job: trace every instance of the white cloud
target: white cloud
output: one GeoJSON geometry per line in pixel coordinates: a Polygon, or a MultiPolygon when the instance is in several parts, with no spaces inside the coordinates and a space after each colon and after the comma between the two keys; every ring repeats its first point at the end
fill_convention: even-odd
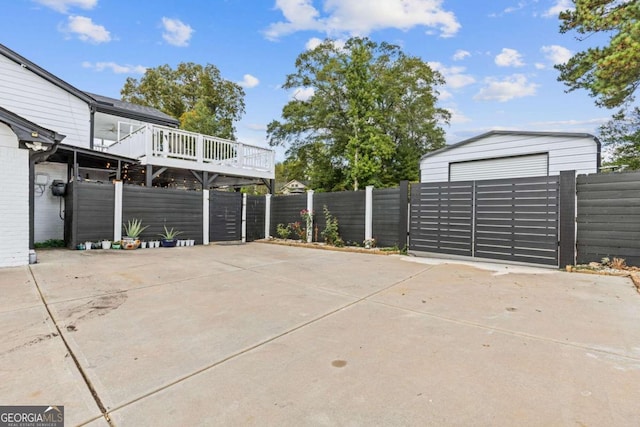
{"type": "Polygon", "coordinates": [[[546,65],[542,63],[535,63],[534,65],[536,69],[541,70],[546,68],[546,65]]]}
{"type": "MultiPolygon", "coordinates": [[[[312,50],[319,46],[319,45],[323,43],[323,40],[319,38],[316,37],[312,37],[314,38],[309,39],[305,45],[306,50],[312,50]]],[[[344,49],[345,43],[346,45],[346,40],[342,39],[337,39],[339,40],[333,40],[331,41],[333,45],[336,49],[340,50],[344,49]]]]}
{"type": "Polygon", "coordinates": [[[61,13],[67,13],[70,7],[78,7],[82,9],[89,10],[94,8],[97,4],[97,0],[34,0],[35,2],[61,13]]]}
{"type": "Polygon", "coordinates": [[[495,57],[495,62],[498,66],[505,67],[520,67],[526,64],[522,60],[522,56],[517,50],[508,48],[503,48],[500,54],[495,57]]]}
{"type": "Polygon", "coordinates": [[[164,17],[162,19],[162,24],[164,31],[162,35],[163,39],[168,43],[174,46],[183,47],[188,46],[190,40],[194,30],[190,25],[183,23],[181,20],[164,17]]]}
{"type": "Polygon", "coordinates": [[[310,88],[298,88],[293,91],[291,98],[300,101],[307,101],[313,96],[315,92],[314,88],[308,87],[310,88]]]}
{"type": "Polygon", "coordinates": [[[564,47],[557,45],[550,45],[548,46],[544,46],[540,49],[545,55],[546,58],[551,61],[552,64],[563,64],[567,62],[573,55],[571,51],[564,47]]]}
{"type": "Polygon", "coordinates": [[[446,108],[446,110],[448,110],[451,115],[450,122],[450,124],[458,124],[467,123],[473,120],[471,120],[471,119],[455,108],[446,108]]]}
{"type": "Polygon", "coordinates": [[[529,82],[526,76],[519,74],[515,74],[500,80],[493,78],[489,78],[485,80],[486,86],[479,91],[473,98],[475,100],[481,100],[505,102],[517,98],[535,95],[539,85],[529,82]]]}
{"type": "Polygon", "coordinates": [[[103,43],[111,41],[111,36],[109,31],[104,26],[93,23],[91,18],[80,16],[72,16],[74,15],[68,17],[67,25],[60,29],[64,32],[76,34],[80,40],[95,43],[103,43]]]}
{"type": "Polygon", "coordinates": [[[459,61],[471,56],[471,53],[465,50],[458,49],[454,54],[452,58],[455,61],[459,61]]]}
{"type": "Polygon", "coordinates": [[[463,73],[467,69],[461,66],[447,67],[439,62],[429,62],[428,65],[433,69],[439,72],[444,76],[447,86],[454,89],[458,89],[476,82],[475,78],[473,76],[463,73]]]}
{"type": "Polygon", "coordinates": [[[389,28],[394,28],[406,30],[419,26],[438,29],[442,37],[450,37],[456,34],[461,27],[453,12],[444,10],[442,6],[443,0],[389,0],[373,2],[364,2],[360,0],[323,0],[323,16],[313,5],[312,0],[276,0],[275,8],[281,11],[285,20],[271,24],[265,31],[265,37],[273,40],[298,31],[311,30],[322,32],[330,36],[344,34],[364,36],[374,31],[389,28]]]}
{"type": "Polygon", "coordinates": [[[453,97],[453,94],[450,92],[444,89],[441,89],[437,92],[439,92],[438,99],[440,101],[442,101],[450,99],[453,97]]]}
{"type": "Polygon", "coordinates": [[[147,68],[143,66],[139,65],[134,66],[132,65],[121,65],[114,62],[99,62],[93,63],[85,61],[81,64],[85,68],[89,68],[101,72],[108,69],[117,74],[144,74],[147,68]]]}
{"type": "Polygon", "coordinates": [[[574,8],[573,4],[571,0],[556,0],[553,6],[544,12],[543,16],[551,18],[558,18],[560,13],[561,12],[569,9],[573,10],[574,8]]]}
{"type": "Polygon", "coordinates": [[[259,79],[249,74],[244,74],[243,79],[243,80],[236,83],[239,85],[245,88],[252,88],[258,86],[259,82],[259,79]]]}

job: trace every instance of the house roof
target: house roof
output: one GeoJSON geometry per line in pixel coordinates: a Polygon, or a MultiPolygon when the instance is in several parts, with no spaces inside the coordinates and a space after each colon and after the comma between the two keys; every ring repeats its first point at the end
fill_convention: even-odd
{"type": "Polygon", "coordinates": [[[134,119],[143,120],[163,125],[177,126],[181,123],[173,117],[166,114],[155,108],[136,104],[105,96],[87,92],[85,93],[95,100],[96,111],[112,114],[121,115],[134,119]]]}
{"type": "Polygon", "coordinates": [[[63,140],[66,136],[42,127],[21,117],[14,113],[0,106],[0,122],[4,123],[11,128],[18,138],[19,142],[37,142],[52,145],[63,140]]]}
{"type": "Polygon", "coordinates": [[[536,137],[539,136],[566,137],[581,138],[592,138],[598,146],[598,154],[600,151],[600,144],[598,140],[594,135],[587,133],[555,132],[518,131],[497,130],[493,130],[483,134],[467,139],[451,145],[448,145],[440,149],[424,154],[421,158],[421,160],[441,153],[491,136],[502,135],[519,135],[536,137]]]}
{"type": "Polygon", "coordinates": [[[151,107],[141,106],[115,99],[82,91],[56,76],[5,46],[0,43],[0,54],[13,61],[54,85],[77,97],[96,109],[98,111],[130,118],[164,125],[175,126],[179,125],[179,121],[172,117],[167,115],[156,109],[151,107]]]}

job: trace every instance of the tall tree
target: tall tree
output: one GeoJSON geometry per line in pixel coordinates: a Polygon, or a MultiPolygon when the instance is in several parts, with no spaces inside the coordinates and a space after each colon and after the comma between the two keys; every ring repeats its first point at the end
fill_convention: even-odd
{"type": "Polygon", "coordinates": [[[591,96],[596,97],[596,104],[609,108],[618,107],[633,100],[634,93],[640,84],[640,3],[636,0],[573,0],[576,9],[560,12],[561,26],[559,30],[563,33],[575,30],[584,39],[598,33],[609,35],[608,44],[602,47],[594,47],[575,54],[567,63],[555,66],[560,72],[559,80],[565,82],[570,91],[581,88],[589,91],[591,96]]]}
{"type": "Polygon", "coordinates": [[[625,167],[632,170],[636,170],[640,169],[640,108],[636,107],[627,112],[621,111],[614,116],[609,122],[600,127],[599,136],[604,146],[610,149],[612,158],[610,164],[625,167]]]}
{"type": "Polygon", "coordinates": [[[244,91],[240,86],[221,77],[220,71],[213,64],[202,65],[189,62],[179,64],[175,70],[168,65],[147,69],[143,77],[139,80],[129,77],[121,91],[122,99],[129,102],[156,108],[180,120],[182,129],[229,139],[235,139],[235,130],[234,123],[240,119],[245,112],[244,91]]]}
{"type": "Polygon", "coordinates": [[[289,145],[287,153],[290,159],[298,159],[305,167],[304,176],[315,190],[358,189],[370,184],[380,187],[395,185],[401,179],[418,180],[419,157],[428,151],[442,147],[444,143],[444,132],[440,125],[449,121],[450,112],[436,107],[437,95],[436,86],[444,83],[443,77],[418,58],[405,55],[399,47],[386,43],[378,44],[366,38],[350,38],[342,48],[329,39],[315,48],[299,55],[295,63],[296,71],[287,76],[282,88],[312,95],[306,97],[296,96],[284,106],[281,121],[275,119],[267,126],[270,145],[289,145]]]}

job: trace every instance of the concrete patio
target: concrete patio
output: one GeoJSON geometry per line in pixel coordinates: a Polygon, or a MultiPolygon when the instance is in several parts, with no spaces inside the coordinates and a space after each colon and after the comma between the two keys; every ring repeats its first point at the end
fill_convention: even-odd
{"type": "Polygon", "coordinates": [[[606,425],[640,425],[640,297],[630,279],[518,267],[431,263],[407,257],[350,253],[253,243],[123,251],[38,251],[39,263],[29,267],[0,269],[0,405],[65,405],[66,426],[299,425],[606,425]]]}

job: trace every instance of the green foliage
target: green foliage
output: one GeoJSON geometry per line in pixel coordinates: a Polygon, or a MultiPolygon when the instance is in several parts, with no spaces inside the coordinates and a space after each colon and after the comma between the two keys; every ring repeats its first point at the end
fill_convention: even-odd
{"type": "Polygon", "coordinates": [[[607,45],[600,47],[591,47],[584,51],[576,53],[567,63],[555,66],[560,72],[559,80],[569,86],[569,91],[581,88],[589,91],[590,95],[597,98],[596,104],[609,108],[617,107],[633,100],[633,96],[640,83],[640,3],[636,1],[606,0],[574,0],[575,8],[560,13],[561,24],[560,33],[575,31],[584,39],[593,40],[593,35],[599,33],[607,36],[607,45]]]}
{"type": "Polygon", "coordinates": [[[126,236],[130,237],[135,239],[139,237],[142,232],[150,226],[142,226],[142,221],[134,218],[134,219],[128,221],[127,224],[123,224],[124,231],[126,236]]]}
{"type": "Polygon", "coordinates": [[[604,146],[608,148],[612,154],[612,158],[608,165],[623,166],[629,170],[640,170],[640,107],[636,107],[630,111],[620,111],[608,122],[599,128],[599,138],[604,146]]]}
{"type": "Polygon", "coordinates": [[[336,246],[340,247],[344,246],[344,242],[339,234],[339,229],[338,220],[331,214],[326,205],[323,206],[323,211],[325,219],[325,229],[320,233],[324,239],[325,243],[336,246]]]}
{"type": "Polygon", "coordinates": [[[282,121],[273,121],[267,126],[270,145],[288,145],[287,169],[296,170],[295,178],[307,180],[316,191],[330,191],[361,188],[367,185],[382,187],[396,185],[401,179],[418,180],[418,161],[422,154],[444,146],[444,132],[440,125],[448,122],[451,113],[435,106],[437,99],[436,86],[444,84],[442,76],[419,58],[406,56],[399,47],[386,43],[378,44],[367,39],[355,37],[348,40],[343,49],[328,39],[314,49],[300,54],[296,61],[296,72],[287,76],[283,88],[287,90],[312,89],[314,94],[307,99],[295,98],[283,107],[282,121]]]}
{"type": "Polygon", "coordinates": [[[204,66],[189,62],[179,64],[174,71],[168,64],[148,69],[140,80],[129,77],[121,91],[122,99],[136,104],[154,107],[181,121],[181,128],[187,130],[234,140],[235,131],[234,122],[239,121],[245,111],[244,90],[238,85],[223,78],[218,68],[211,64],[204,66]]]}
{"type": "Polygon", "coordinates": [[[291,228],[290,224],[285,225],[281,223],[277,225],[276,229],[276,233],[280,239],[288,239],[291,232],[291,228]]]}
{"type": "Polygon", "coordinates": [[[300,222],[289,223],[290,228],[294,234],[298,237],[299,240],[306,240],[306,229],[302,226],[300,222]]]}
{"type": "Polygon", "coordinates": [[[175,231],[173,227],[169,230],[167,228],[165,224],[164,229],[164,233],[160,233],[159,236],[160,236],[165,240],[174,240],[178,235],[183,233],[180,231],[175,231]]]}
{"type": "Polygon", "coordinates": [[[43,248],[61,248],[65,247],[65,243],[64,240],[56,239],[48,239],[48,240],[41,242],[35,242],[34,245],[36,249],[43,248]]]}

